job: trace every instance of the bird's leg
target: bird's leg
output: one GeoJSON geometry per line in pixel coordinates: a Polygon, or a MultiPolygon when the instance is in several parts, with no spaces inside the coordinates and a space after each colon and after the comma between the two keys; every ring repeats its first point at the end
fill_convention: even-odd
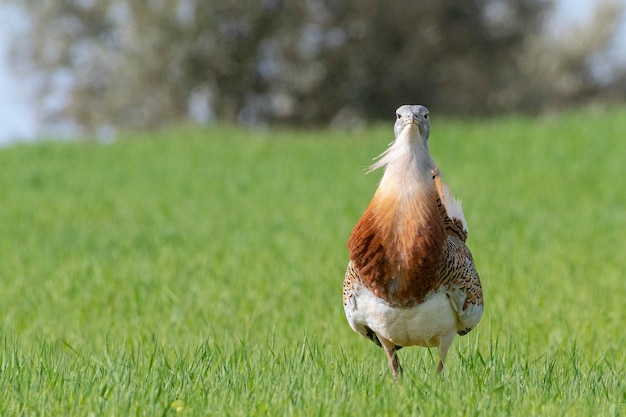
{"type": "Polygon", "coordinates": [[[397,378],[402,375],[403,370],[399,362],[397,351],[395,347],[394,347],[391,353],[391,355],[388,351],[387,354],[392,372],[392,375],[394,379],[395,380],[399,379],[397,378]]]}
{"type": "Polygon", "coordinates": [[[402,368],[399,362],[397,351],[395,344],[388,340],[383,338],[378,335],[378,337],[382,344],[388,359],[389,364],[392,374],[394,380],[397,380],[402,373],[402,368]]]}
{"type": "Polygon", "coordinates": [[[448,351],[451,344],[455,336],[455,333],[450,333],[452,334],[444,336],[440,339],[439,348],[439,361],[437,369],[438,373],[442,374],[444,366],[444,362],[448,351]]]}

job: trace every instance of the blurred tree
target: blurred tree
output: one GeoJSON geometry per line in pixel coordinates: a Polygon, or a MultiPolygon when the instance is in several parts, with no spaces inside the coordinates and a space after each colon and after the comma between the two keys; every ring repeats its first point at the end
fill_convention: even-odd
{"type": "Polygon", "coordinates": [[[383,0],[231,0],[223,2],[211,0],[20,0],[32,17],[31,36],[18,45],[23,58],[44,74],[41,93],[44,97],[61,84],[68,94],[60,107],[48,112],[53,119],[69,118],[90,131],[104,126],[127,127],[149,127],[190,117],[200,121],[218,119],[252,124],[275,123],[307,124],[337,122],[356,114],[367,118],[386,116],[402,103],[421,102],[446,113],[487,114],[536,103],[525,95],[525,91],[541,91],[541,70],[535,71],[533,55],[523,54],[530,44],[535,45],[551,2],[544,0],[398,0],[390,3],[383,0]]]}
{"type": "Polygon", "coordinates": [[[540,32],[528,36],[525,52],[519,59],[521,72],[525,76],[520,79],[516,88],[520,91],[518,106],[527,110],[537,112],[548,107],[558,108],[596,98],[605,100],[618,98],[618,91],[622,90],[621,99],[626,97],[623,92],[625,85],[621,80],[625,70],[609,58],[609,51],[623,11],[624,3],[619,0],[596,0],[592,16],[583,24],[567,22],[568,26],[562,31],[540,32]]]}

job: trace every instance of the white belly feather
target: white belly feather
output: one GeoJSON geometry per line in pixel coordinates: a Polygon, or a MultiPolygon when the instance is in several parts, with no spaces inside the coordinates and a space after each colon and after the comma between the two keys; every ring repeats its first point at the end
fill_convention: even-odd
{"type": "Polygon", "coordinates": [[[353,330],[365,336],[367,332],[365,325],[379,335],[399,346],[408,346],[415,345],[427,347],[438,347],[441,338],[452,337],[457,333],[458,319],[449,299],[442,288],[428,295],[425,301],[415,306],[402,308],[390,306],[387,302],[377,297],[368,289],[361,285],[353,289],[353,295],[344,307],[347,319],[353,330]]]}

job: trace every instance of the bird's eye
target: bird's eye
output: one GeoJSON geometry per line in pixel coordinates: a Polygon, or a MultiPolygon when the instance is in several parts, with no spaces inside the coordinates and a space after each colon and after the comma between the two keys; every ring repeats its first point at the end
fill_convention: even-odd
{"type": "Polygon", "coordinates": [[[425,119],[428,119],[429,118],[429,114],[427,112],[424,116],[425,119]]]}
{"type": "Polygon", "coordinates": [[[401,117],[400,113],[396,113],[397,119],[400,119],[401,117]]]}

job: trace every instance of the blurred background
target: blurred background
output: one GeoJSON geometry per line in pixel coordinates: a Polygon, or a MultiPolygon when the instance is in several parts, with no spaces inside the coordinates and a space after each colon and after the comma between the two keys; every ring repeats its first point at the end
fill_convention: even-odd
{"type": "Polygon", "coordinates": [[[468,117],[487,116],[512,112],[539,114],[583,105],[623,103],[626,98],[626,0],[400,0],[392,2],[381,0],[240,0],[218,1],[180,0],[5,0],[0,3],[0,144],[40,137],[80,135],[103,139],[112,138],[119,129],[155,129],[167,124],[224,122],[258,126],[272,125],[357,127],[379,118],[388,118],[399,104],[420,102],[438,113],[468,117]]]}

